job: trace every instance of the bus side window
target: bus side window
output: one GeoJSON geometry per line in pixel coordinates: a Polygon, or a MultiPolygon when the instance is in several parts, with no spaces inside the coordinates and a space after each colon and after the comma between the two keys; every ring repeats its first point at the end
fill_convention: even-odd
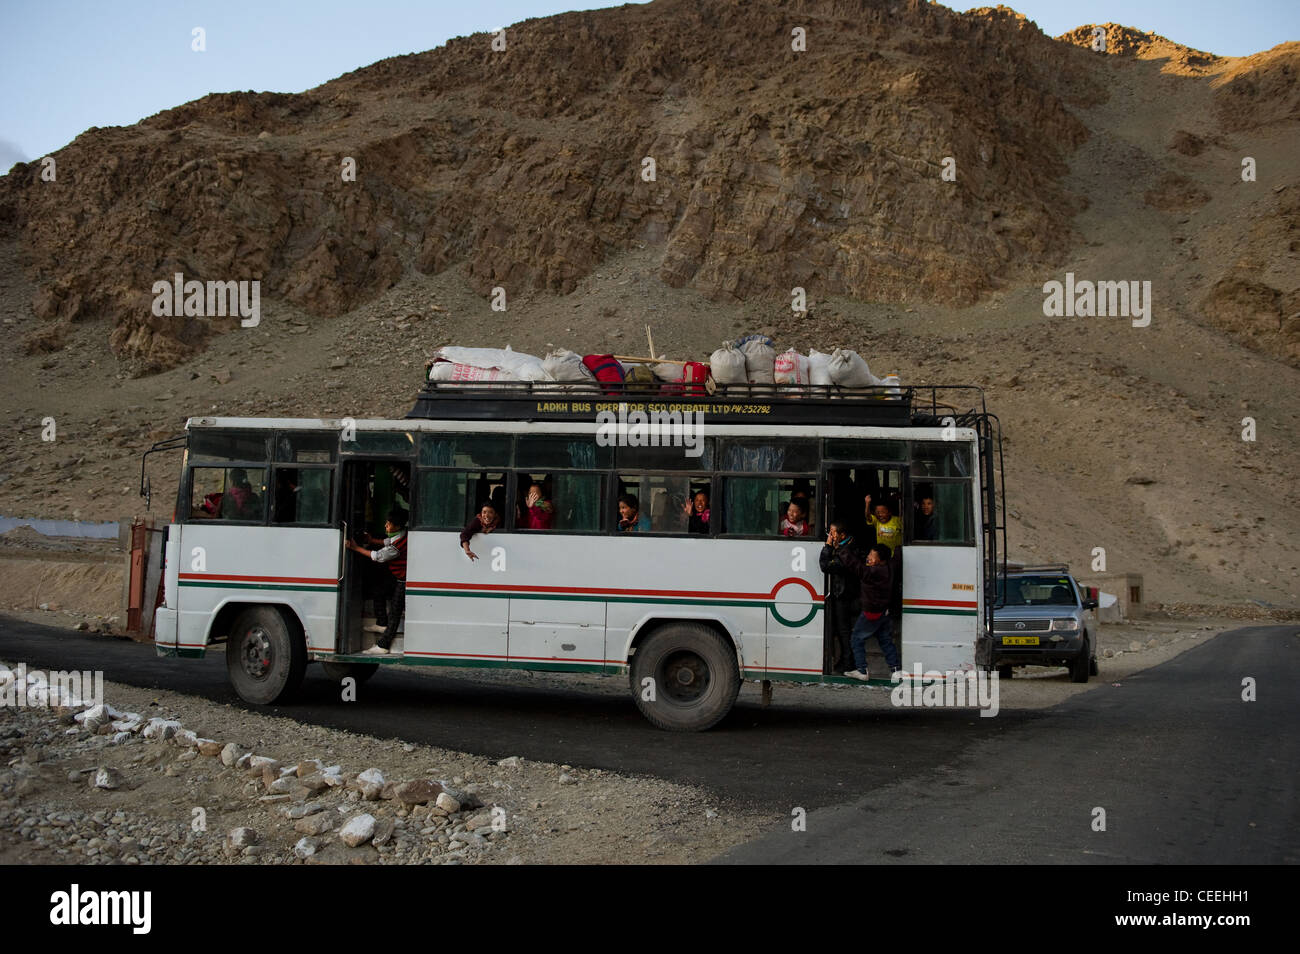
{"type": "Polygon", "coordinates": [[[724,477],[725,511],[724,533],[746,535],[784,535],[781,524],[790,514],[789,506],[793,499],[802,505],[806,533],[798,535],[814,536],[818,531],[817,509],[814,486],[810,478],[748,477],[724,477]]]}
{"type": "Polygon", "coordinates": [[[275,482],[273,522],[277,524],[327,524],[329,520],[332,475],[334,471],[324,468],[287,468],[277,467],[274,472],[275,482]]]}
{"type": "Polygon", "coordinates": [[[692,483],[699,483],[699,479],[686,474],[678,475],[631,475],[623,474],[619,477],[620,493],[629,492],[639,499],[641,515],[648,517],[649,523],[648,533],[687,534],[689,526],[689,518],[686,508],[693,495],[692,483]]]}
{"type": "Polygon", "coordinates": [[[913,510],[908,520],[903,521],[912,544],[940,543],[973,545],[970,504],[970,481],[966,480],[913,481],[913,510]]]}
{"type": "Polygon", "coordinates": [[[261,522],[265,519],[266,503],[265,470],[240,467],[225,468],[213,467],[194,467],[192,471],[190,513],[192,519],[212,519],[241,522],[261,522]]]}

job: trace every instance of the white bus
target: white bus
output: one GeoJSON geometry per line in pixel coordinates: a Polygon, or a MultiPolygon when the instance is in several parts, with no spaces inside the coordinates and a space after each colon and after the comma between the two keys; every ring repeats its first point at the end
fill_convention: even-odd
{"type": "MultiPolygon", "coordinates": [[[[865,496],[891,501],[904,526],[893,633],[904,667],[951,674],[988,666],[989,582],[998,547],[994,478],[1000,453],[996,418],[986,412],[978,388],[952,389],[978,403],[965,411],[938,402],[939,389],[738,388],[706,396],[542,390],[528,384],[427,385],[410,414],[401,420],[191,418],[184,436],[154,449],[185,448],[175,514],[166,536],[163,595],[155,615],[154,639],[159,655],[198,656],[222,642],[233,687],[246,702],[265,705],[291,697],[310,662],[321,661],[330,677],[366,678],[385,665],[424,665],[626,674],[637,705],[654,725],[671,730],[705,730],[728,714],[743,679],[761,680],[766,698],[774,681],[855,683],[831,668],[833,645],[819,560],[830,517],[841,518],[871,541],[864,519],[865,496]],[[384,518],[394,506],[409,513],[404,623],[389,655],[364,655],[374,640],[365,586],[375,564],[345,547],[345,536],[363,530],[382,537],[384,518]],[[692,457],[680,446],[642,446],[631,431],[612,447],[600,432],[599,414],[703,413],[703,443],[692,457]],[[501,529],[472,539],[476,562],[462,550],[459,534],[488,499],[504,514],[501,529]],[[520,505],[534,482],[554,506],[549,529],[526,529],[520,505]],[[778,529],[791,497],[807,497],[810,535],[782,536],[778,529]],[[639,501],[639,532],[619,531],[619,498],[628,493],[639,501]],[[708,493],[709,519],[692,532],[685,505],[699,490],[708,493]],[[935,502],[923,540],[917,532],[922,497],[935,502]]],[[[879,657],[871,659],[871,682],[888,686],[890,672],[879,657]]]]}

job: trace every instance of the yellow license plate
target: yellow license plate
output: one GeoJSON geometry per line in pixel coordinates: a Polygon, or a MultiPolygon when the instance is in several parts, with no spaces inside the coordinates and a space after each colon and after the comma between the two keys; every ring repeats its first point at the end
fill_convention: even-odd
{"type": "Polygon", "coordinates": [[[1035,636],[1002,636],[1002,645],[1031,646],[1035,646],[1039,645],[1039,637],[1035,636]]]}

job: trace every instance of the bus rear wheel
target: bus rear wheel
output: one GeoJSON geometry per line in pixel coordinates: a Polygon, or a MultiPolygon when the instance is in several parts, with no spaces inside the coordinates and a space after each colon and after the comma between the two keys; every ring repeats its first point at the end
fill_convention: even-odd
{"type": "Polygon", "coordinates": [[[734,650],[712,629],[699,623],[674,623],[662,627],[649,635],[633,656],[631,668],[632,688],[640,711],[656,727],[669,731],[703,731],[717,724],[732,708],[740,688],[740,677],[734,650]]]}
{"type": "Polygon", "coordinates": [[[298,627],[292,627],[274,607],[258,606],[244,610],[235,620],[226,643],[226,658],[228,674],[233,687],[242,700],[255,705],[267,705],[288,700],[301,685],[307,662],[305,645],[298,627]]]}

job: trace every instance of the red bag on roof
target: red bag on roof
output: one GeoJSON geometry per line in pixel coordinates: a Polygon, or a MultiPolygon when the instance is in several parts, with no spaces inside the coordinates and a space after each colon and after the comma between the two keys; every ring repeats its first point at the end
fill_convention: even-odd
{"type": "Polygon", "coordinates": [[[685,385],[685,393],[689,395],[702,396],[706,393],[705,385],[710,373],[710,368],[708,364],[697,362],[689,362],[684,366],[682,380],[685,385]]]}
{"type": "MultiPolygon", "coordinates": [[[[619,362],[610,354],[595,354],[583,356],[582,362],[593,374],[597,381],[603,384],[622,384],[624,380],[624,373],[619,362]]],[[[601,388],[607,393],[620,392],[622,388],[601,388]]]]}

